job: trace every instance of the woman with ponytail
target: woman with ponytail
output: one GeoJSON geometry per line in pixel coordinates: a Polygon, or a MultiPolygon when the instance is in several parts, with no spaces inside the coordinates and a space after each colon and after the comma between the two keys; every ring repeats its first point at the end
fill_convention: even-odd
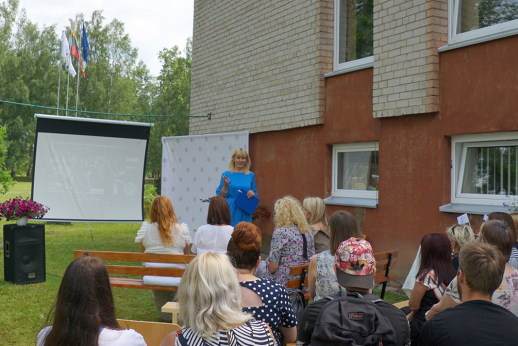
{"type": "Polygon", "coordinates": [[[296,341],[296,330],[297,320],[294,313],[285,287],[274,281],[264,279],[260,279],[254,275],[255,270],[258,266],[261,260],[260,254],[261,242],[261,233],[258,227],[251,223],[245,222],[241,222],[235,226],[229,242],[227,253],[235,267],[238,274],[238,280],[241,286],[241,302],[242,310],[251,314],[258,320],[266,322],[271,328],[278,345],[281,345],[280,337],[286,343],[291,343],[296,341]]]}
{"type": "MultiPolygon", "coordinates": [[[[184,223],[178,225],[176,216],[170,199],[165,196],[157,196],[153,201],[150,211],[149,218],[150,222],[144,221],[135,239],[135,243],[140,243],[143,252],[154,254],[190,254],[190,249],[191,239],[188,226],[184,223]]],[[[173,301],[175,297],[175,291],[170,291],[152,290],[153,297],[159,317],[167,321],[171,321],[171,314],[161,312],[162,306],[169,301],[173,301]]],[[[152,266],[152,264],[146,264],[145,265],[152,266]]]]}

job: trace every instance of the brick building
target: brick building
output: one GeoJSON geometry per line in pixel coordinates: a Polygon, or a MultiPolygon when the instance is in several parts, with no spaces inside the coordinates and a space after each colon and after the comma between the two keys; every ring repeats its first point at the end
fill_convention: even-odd
{"type": "MultiPolygon", "coordinates": [[[[190,134],[201,134],[250,130],[250,154],[261,200],[271,208],[277,198],[290,194],[302,200],[306,195],[325,198],[329,214],[341,208],[353,213],[376,251],[401,249],[396,274],[405,278],[423,234],[444,231],[461,213],[468,212],[473,229],[477,231],[484,213],[506,210],[502,204],[510,199],[504,195],[518,195],[518,119],[516,115],[518,83],[518,4],[512,0],[387,0],[218,1],[196,0],[194,16],[191,115],[211,115],[211,119],[193,118],[190,122],[190,134]]],[[[273,221],[264,219],[257,222],[265,234],[273,232],[273,221]]]]}

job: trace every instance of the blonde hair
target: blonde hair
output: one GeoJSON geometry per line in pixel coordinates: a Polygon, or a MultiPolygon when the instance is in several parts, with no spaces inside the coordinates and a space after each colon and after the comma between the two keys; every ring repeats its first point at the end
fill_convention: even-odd
{"type": "Polygon", "coordinates": [[[236,271],[227,255],[207,252],[195,257],[188,265],[182,277],[178,290],[178,298],[180,310],[180,317],[189,328],[197,335],[209,340],[213,340],[218,329],[230,330],[252,319],[251,315],[243,313],[241,309],[241,293],[236,271]]]}
{"type": "Polygon", "coordinates": [[[276,201],[274,207],[274,220],[276,228],[283,228],[295,226],[299,229],[301,233],[307,233],[310,231],[309,226],[303,212],[302,207],[299,201],[293,197],[288,195],[276,201]]]}
{"type": "Polygon", "coordinates": [[[237,157],[245,157],[246,159],[246,163],[244,171],[244,173],[248,176],[251,165],[251,160],[246,150],[242,148],[238,148],[236,149],[235,149],[232,155],[231,160],[229,164],[228,170],[231,172],[235,172],[235,164],[234,159],[237,157]]]}
{"type": "Polygon", "coordinates": [[[311,226],[312,225],[320,221],[325,228],[325,229],[329,229],[328,222],[328,217],[326,213],[326,207],[324,202],[321,198],[317,197],[306,197],[303,202],[303,206],[311,215],[311,216],[308,222],[311,226]]]}
{"type": "MultiPolygon", "coordinates": [[[[518,211],[513,211],[508,214],[512,217],[515,228],[515,230],[518,230],[518,216],[518,211]]],[[[517,232],[517,242],[518,240],[518,231],[517,232]]]]}
{"type": "Polygon", "coordinates": [[[164,245],[172,246],[174,241],[172,234],[172,230],[174,233],[176,230],[177,219],[173,208],[171,200],[166,196],[157,196],[153,201],[151,207],[149,215],[150,222],[152,223],[156,222],[158,224],[158,228],[161,239],[164,245]]]}
{"type": "Polygon", "coordinates": [[[456,224],[446,229],[446,234],[450,240],[455,242],[459,250],[461,249],[463,245],[470,243],[475,241],[475,237],[472,228],[468,225],[460,224],[456,224]]]}

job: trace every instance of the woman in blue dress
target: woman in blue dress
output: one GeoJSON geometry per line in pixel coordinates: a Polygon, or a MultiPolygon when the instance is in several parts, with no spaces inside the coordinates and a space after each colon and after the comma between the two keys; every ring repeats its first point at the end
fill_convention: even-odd
{"type": "Polygon", "coordinates": [[[252,215],[246,212],[234,205],[235,200],[241,190],[246,193],[248,198],[256,196],[257,191],[254,173],[250,171],[251,161],[245,149],[241,148],[237,148],[233,154],[229,166],[228,171],[223,172],[218,189],[216,191],[216,195],[220,195],[226,198],[230,208],[231,214],[231,225],[235,227],[240,221],[252,222],[252,215]]]}

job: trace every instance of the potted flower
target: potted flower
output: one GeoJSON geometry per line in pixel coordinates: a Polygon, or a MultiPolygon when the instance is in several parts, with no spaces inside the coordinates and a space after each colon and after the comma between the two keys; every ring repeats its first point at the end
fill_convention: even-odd
{"type": "Polygon", "coordinates": [[[19,196],[8,200],[0,204],[0,213],[7,221],[16,220],[17,225],[20,226],[26,225],[29,219],[40,219],[49,211],[48,207],[30,199],[31,198],[23,198],[19,196]]]}
{"type": "Polygon", "coordinates": [[[258,205],[254,212],[252,216],[252,220],[255,220],[261,218],[269,218],[271,214],[271,213],[266,206],[267,205],[258,205]]]}

